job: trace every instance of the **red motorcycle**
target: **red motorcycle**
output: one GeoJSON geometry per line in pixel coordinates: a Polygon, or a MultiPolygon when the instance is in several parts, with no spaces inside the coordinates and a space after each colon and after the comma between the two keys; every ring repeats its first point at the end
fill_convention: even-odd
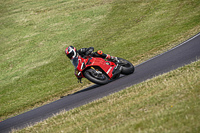
{"type": "Polygon", "coordinates": [[[103,58],[97,57],[93,57],[89,56],[85,57],[77,56],[79,57],[74,58],[72,62],[73,64],[76,68],[75,74],[80,81],[81,83],[81,78],[86,78],[92,82],[101,85],[106,84],[114,79],[118,78],[121,75],[119,74],[124,74],[126,75],[131,74],[133,73],[135,68],[134,67],[130,62],[124,59],[116,57],[118,61],[114,62],[109,60],[104,60],[103,58]]]}

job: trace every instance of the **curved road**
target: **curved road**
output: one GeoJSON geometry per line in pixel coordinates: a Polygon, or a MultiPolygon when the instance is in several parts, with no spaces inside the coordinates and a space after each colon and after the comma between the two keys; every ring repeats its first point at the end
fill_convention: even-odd
{"type": "Polygon", "coordinates": [[[127,76],[122,77],[119,79],[102,86],[94,85],[76,93],[70,95],[46,105],[32,110],[14,117],[8,119],[4,121],[0,122],[0,133],[8,132],[14,129],[20,129],[26,127],[26,126],[43,120],[63,110],[69,110],[74,108],[88,103],[97,99],[101,98],[110,94],[121,90],[132,85],[136,84],[160,74],[165,73],[178,68],[185,65],[197,60],[200,56],[200,33],[186,41],[180,44],[174,48],[143,63],[137,66],[135,73],[127,76]]]}

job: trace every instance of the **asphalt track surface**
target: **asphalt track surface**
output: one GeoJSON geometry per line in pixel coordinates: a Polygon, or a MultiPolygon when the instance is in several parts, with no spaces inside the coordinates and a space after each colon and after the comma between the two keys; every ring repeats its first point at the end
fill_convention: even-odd
{"type": "Polygon", "coordinates": [[[195,61],[200,58],[200,33],[170,50],[151,59],[136,66],[135,72],[132,75],[124,76],[114,81],[102,86],[96,85],[83,89],[83,90],[67,96],[48,104],[32,110],[14,117],[8,119],[4,121],[0,122],[0,133],[8,132],[14,129],[21,129],[27,126],[46,119],[61,111],[65,110],[67,111],[71,109],[75,108],[101,98],[115,92],[117,92],[128,87],[146,80],[156,76],[170,71],[195,61]]]}

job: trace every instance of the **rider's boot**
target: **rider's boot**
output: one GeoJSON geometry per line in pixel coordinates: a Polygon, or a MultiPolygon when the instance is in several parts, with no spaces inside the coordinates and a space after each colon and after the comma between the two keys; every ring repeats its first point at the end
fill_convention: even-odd
{"type": "Polygon", "coordinates": [[[111,61],[116,63],[119,62],[118,58],[113,56],[110,56],[108,53],[106,59],[110,60],[111,61]]]}

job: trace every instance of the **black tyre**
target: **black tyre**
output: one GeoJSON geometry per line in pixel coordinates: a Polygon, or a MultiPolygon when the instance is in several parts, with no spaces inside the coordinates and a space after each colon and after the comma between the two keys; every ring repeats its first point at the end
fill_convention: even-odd
{"type": "Polygon", "coordinates": [[[121,64],[122,68],[121,74],[126,74],[124,75],[132,74],[134,72],[135,68],[133,65],[133,64],[126,60],[121,58],[118,58],[119,62],[120,60],[120,66],[121,64]]]}
{"type": "Polygon", "coordinates": [[[88,80],[96,84],[102,85],[106,84],[110,81],[106,74],[96,69],[88,68],[90,69],[85,70],[84,75],[88,80]]]}

